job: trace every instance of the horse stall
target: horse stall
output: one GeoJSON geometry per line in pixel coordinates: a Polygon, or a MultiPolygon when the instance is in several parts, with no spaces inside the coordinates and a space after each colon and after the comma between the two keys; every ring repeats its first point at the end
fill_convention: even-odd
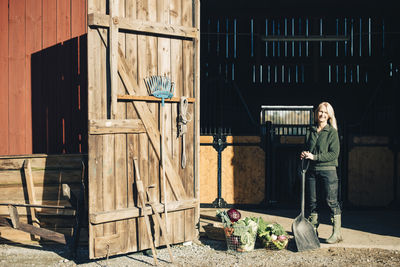
{"type": "Polygon", "coordinates": [[[8,126],[1,129],[0,165],[1,215],[5,217],[0,228],[1,240],[24,243],[47,239],[66,244],[74,237],[79,204],[88,209],[80,212],[81,223],[79,229],[87,223],[88,234],[82,229],[80,242],[88,242],[90,259],[149,249],[164,245],[181,243],[195,239],[198,234],[199,208],[199,109],[200,101],[199,72],[200,9],[199,1],[172,0],[168,1],[98,0],[70,1],[41,1],[37,8],[32,1],[2,1],[2,10],[11,19],[2,21],[1,34],[7,33],[9,39],[0,46],[9,50],[0,59],[8,73],[1,76],[2,121],[8,126]],[[153,80],[169,82],[169,96],[153,95],[158,83],[153,80]],[[23,82],[17,79],[17,69],[22,67],[23,82]],[[15,235],[19,230],[28,228],[31,232],[15,235]],[[19,50],[12,48],[13,43],[26,47],[19,50]],[[18,101],[22,101],[26,108],[18,109],[18,101]],[[3,95],[11,95],[5,103],[3,95]],[[38,228],[50,230],[44,234],[38,228]],[[20,35],[26,31],[28,37],[20,35]]]}

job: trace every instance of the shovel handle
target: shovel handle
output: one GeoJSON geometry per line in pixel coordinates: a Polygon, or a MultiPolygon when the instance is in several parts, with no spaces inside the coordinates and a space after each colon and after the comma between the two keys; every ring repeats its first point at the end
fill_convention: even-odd
{"type": "Polygon", "coordinates": [[[307,172],[308,168],[310,164],[310,160],[306,159],[303,158],[302,161],[301,165],[302,169],[302,172],[305,172],[303,173],[307,172]]]}
{"type": "Polygon", "coordinates": [[[302,217],[304,217],[305,201],[305,175],[308,169],[310,163],[309,160],[305,159],[302,159],[302,164],[301,162],[302,168],[302,190],[301,207],[301,211],[302,217]]]}

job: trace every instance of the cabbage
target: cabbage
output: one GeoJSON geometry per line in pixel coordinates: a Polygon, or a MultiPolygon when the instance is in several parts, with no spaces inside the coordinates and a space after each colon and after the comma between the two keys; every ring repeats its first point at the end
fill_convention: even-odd
{"type": "Polygon", "coordinates": [[[227,213],[229,217],[231,222],[235,222],[239,220],[241,217],[241,215],[239,211],[235,209],[232,208],[228,210],[227,213]]]}

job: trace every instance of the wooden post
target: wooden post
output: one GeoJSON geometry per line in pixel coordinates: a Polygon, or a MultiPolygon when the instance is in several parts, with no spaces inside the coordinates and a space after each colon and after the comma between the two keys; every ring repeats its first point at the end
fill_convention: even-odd
{"type": "MultiPolygon", "coordinates": [[[[26,183],[28,194],[28,204],[36,204],[34,185],[33,180],[31,166],[30,159],[26,159],[24,162],[24,171],[26,183]]],[[[38,227],[40,227],[40,225],[38,220],[36,216],[36,212],[34,207],[31,207],[30,209],[32,224],[38,227]]]]}
{"type": "Polygon", "coordinates": [[[118,6],[119,0],[110,0],[110,11],[109,44],[110,66],[111,88],[111,110],[112,118],[114,119],[117,113],[117,105],[118,83],[118,76],[117,72],[118,64],[118,30],[119,32],[118,26],[119,22],[118,13],[118,6]]]}
{"type": "Polygon", "coordinates": [[[19,217],[18,212],[16,207],[12,205],[8,205],[9,212],[12,223],[13,228],[17,229],[19,226],[19,217]]]}

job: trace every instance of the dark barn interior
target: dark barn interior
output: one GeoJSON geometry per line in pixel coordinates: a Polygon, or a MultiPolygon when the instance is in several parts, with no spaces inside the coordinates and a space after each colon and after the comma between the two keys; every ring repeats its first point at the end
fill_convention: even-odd
{"type": "MultiPolygon", "coordinates": [[[[393,155],[393,200],[397,199],[398,175],[399,127],[400,109],[396,102],[396,93],[399,89],[399,53],[400,41],[399,20],[391,1],[220,1],[202,0],[201,8],[201,135],[208,135],[265,135],[260,118],[261,105],[296,106],[316,106],[323,101],[329,101],[335,109],[341,141],[341,151],[339,172],[341,179],[341,200],[346,206],[348,193],[349,153],[354,146],[385,146],[393,155]],[[378,136],[384,138],[384,142],[355,142],[354,136],[378,136]]],[[[296,187],[293,177],[298,170],[297,156],[302,144],[273,146],[272,151],[261,141],[262,149],[274,152],[272,158],[266,157],[266,166],[273,164],[272,171],[266,170],[266,181],[273,192],[266,191],[266,202],[294,203],[293,191],[288,192],[287,188],[296,187]]]]}

